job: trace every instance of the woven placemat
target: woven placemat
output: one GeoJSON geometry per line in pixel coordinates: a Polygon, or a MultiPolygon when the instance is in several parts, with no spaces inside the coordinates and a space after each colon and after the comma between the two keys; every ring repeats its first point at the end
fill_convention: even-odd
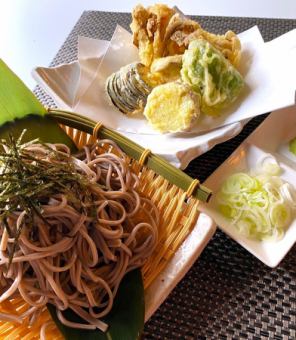
{"type": "MultiPolygon", "coordinates": [[[[275,269],[268,268],[233,241],[222,233],[218,231],[196,263],[151,319],[145,326],[144,339],[296,339],[296,247],[293,248],[281,264],[275,269]]],[[[128,13],[90,12],[84,12],[51,64],[52,66],[77,59],[77,39],[78,35],[102,39],[110,39],[117,23],[128,29],[131,18],[128,13]]],[[[243,31],[257,24],[266,42],[296,27],[296,20],[245,18],[215,17],[193,17],[206,29],[216,33],[223,33],[229,29],[239,32],[243,31]]],[[[204,180],[217,168],[266,116],[260,116],[250,121],[239,135],[229,141],[215,147],[210,151],[191,162],[186,171],[192,176],[204,180]]],[[[37,86],[35,93],[45,105],[54,105],[53,101],[37,86]]]]}

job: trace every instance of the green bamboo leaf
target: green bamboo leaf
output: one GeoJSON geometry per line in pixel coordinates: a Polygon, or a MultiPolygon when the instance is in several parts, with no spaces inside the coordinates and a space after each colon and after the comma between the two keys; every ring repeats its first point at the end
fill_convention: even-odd
{"type": "Polygon", "coordinates": [[[28,115],[20,119],[15,119],[14,121],[10,121],[0,126],[0,139],[5,139],[11,134],[17,139],[25,128],[26,132],[23,138],[23,142],[31,141],[36,138],[40,138],[41,141],[49,143],[62,143],[68,145],[73,152],[77,150],[75,145],[72,140],[59,126],[52,118],[47,115],[45,116],[32,115],[28,115]]]}
{"type": "MultiPolygon", "coordinates": [[[[104,333],[98,330],[78,330],[64,326],[58,319],[56,313],[56,308],[52,305],[47,306],[53,318],[66,340],[113,340],[117,339],[122,340],[134,340],[139,338],[143,328],[144,322],[144,292],[142,278],[140,270],[138,269],[127,274],[122,281],[114,302],[112,310],[103,320],[109,325],[108,331],[104,333]]],[[[69,320],[75,322],[85,322],[70,310],[66,310],[63,315],[69,320]]]]}
{"type": "MultiPolygon", "coordinates": [[[[59,126],[55,120],[47,114],[46,110],[29,89],[25,85],[8,67],[0,58],[0,138],[6,138],[10,133],[17,139],[25,128],[27,131],[24,137],[24,141],[27,141],[38,138],[44,142],[64,143],[70,147],[72,151],[76,150],[75,144],[59,126]]],[[[142,278],[139,269],[126,276],[121,284],[115,300],[114,307],[106,319],[109,325],[108,335],[108,339],[119,340],[132,340],[136,339],[143,329],[144,321],[144,294],[142,278]]],[[[68,339],[106,339],[106,335],[98,330],[92,332],[92,337],[89,337],[89,332],[72,329],[68,329],[67,332],[72,335],[68,339]]]]}
{"type": "Polygon", "coordinates": [[[66,143],[74,152],[75,148],[74,143],[52,118],[46,115],[47,111],[34,95],[18,77],[9,68],[0,58],[0,138],[6,138],[10,133],[17,139],[25,128],[27,132],[24,137],[24,141],[40,138],[44,142],[66,143]]]}
{"type": "Polygon", "coordinates": [[[17,118],[22,118],[30,114],[36,114],[42,116],[46,115],[46,110],[33,94],[26,86],[9,68],[0,58],[0,126],[9,121],[13,121],[17,118]]]}

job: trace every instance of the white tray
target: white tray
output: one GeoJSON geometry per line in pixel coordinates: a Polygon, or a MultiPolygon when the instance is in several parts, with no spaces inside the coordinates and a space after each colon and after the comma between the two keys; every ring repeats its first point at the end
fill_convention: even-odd
{"type": "MultiPolygon", "coordinates": [[[[259,159],[265,154],[272,154],[277,160],[283,171],[281,177],[296,188],[296,156],[293,157],[288,150],[288,143],[292,138],[296,136],[296,106],[273,112],[233,153],[207,180],[204,184],[213,190],[213,196],[218,191],[224,179],[233,173],[241,171],[248,171],[254,167],[259,159]]],[[[211,216],[222,230],[264,263],[271,267],[276,267],[292,247],[296,241],[296,216],[287,229],[283,239],[275,242],[251,240],[239,233],[235,226],[231,226],[228,220],[217,210],[213,199],[208,205],[201,204],[201,210],[211,216]]]]}

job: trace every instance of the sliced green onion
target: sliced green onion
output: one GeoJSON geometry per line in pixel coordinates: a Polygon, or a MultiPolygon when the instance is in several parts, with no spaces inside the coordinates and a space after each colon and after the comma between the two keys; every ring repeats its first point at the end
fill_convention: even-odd
{"type": "Polygon", "coordinates": [[[288,203],[292,209],[296,209],[296,194],[294,189],[290,183],[284,183],[281,187],[281,192],[284,198],[288,203]]]}
{"type": "Polygon", "coordinates": [[[275,159],[271,155],[267,155],[258,161],[255,174],[247,174],[243,172],[236,173],[228,177],[223,183],[216,197],[218,202],[219,209],[223,216],[230,220],[230,223],[235,226],[242,235],[253,239],[274,241],[282,238],[286,229],[291,222],[293,216],[296,209],[296,193],[294,187],[289,183],[280,178],[281,168],[275,159]]]}
{"type": "Polygon", "coordinates": [[[258,161],[257,166],[259,169],[259,171],[264,173],[267,175],[275,176],[279,176],[281,173],[281,169],[276,159],[270,154],[266,154],[258,161]]]}

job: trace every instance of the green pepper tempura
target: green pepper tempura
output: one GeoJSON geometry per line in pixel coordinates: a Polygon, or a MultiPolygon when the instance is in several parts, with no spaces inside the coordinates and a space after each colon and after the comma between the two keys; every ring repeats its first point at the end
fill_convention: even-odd
{"type": "Polygon", "coordinates": [[[244,85],[244,81],[241,75],[229,61],[216,49],[208,42],[202,39],[198,39],[191,42],[188,49],[185,52],[183,56],[183,64],[181,72],[182,80],[192,86],[193,90],[201,95],[202,107],[202,112],[209,114],[218,114],[220,109],[235,101],[244,85]]]}

